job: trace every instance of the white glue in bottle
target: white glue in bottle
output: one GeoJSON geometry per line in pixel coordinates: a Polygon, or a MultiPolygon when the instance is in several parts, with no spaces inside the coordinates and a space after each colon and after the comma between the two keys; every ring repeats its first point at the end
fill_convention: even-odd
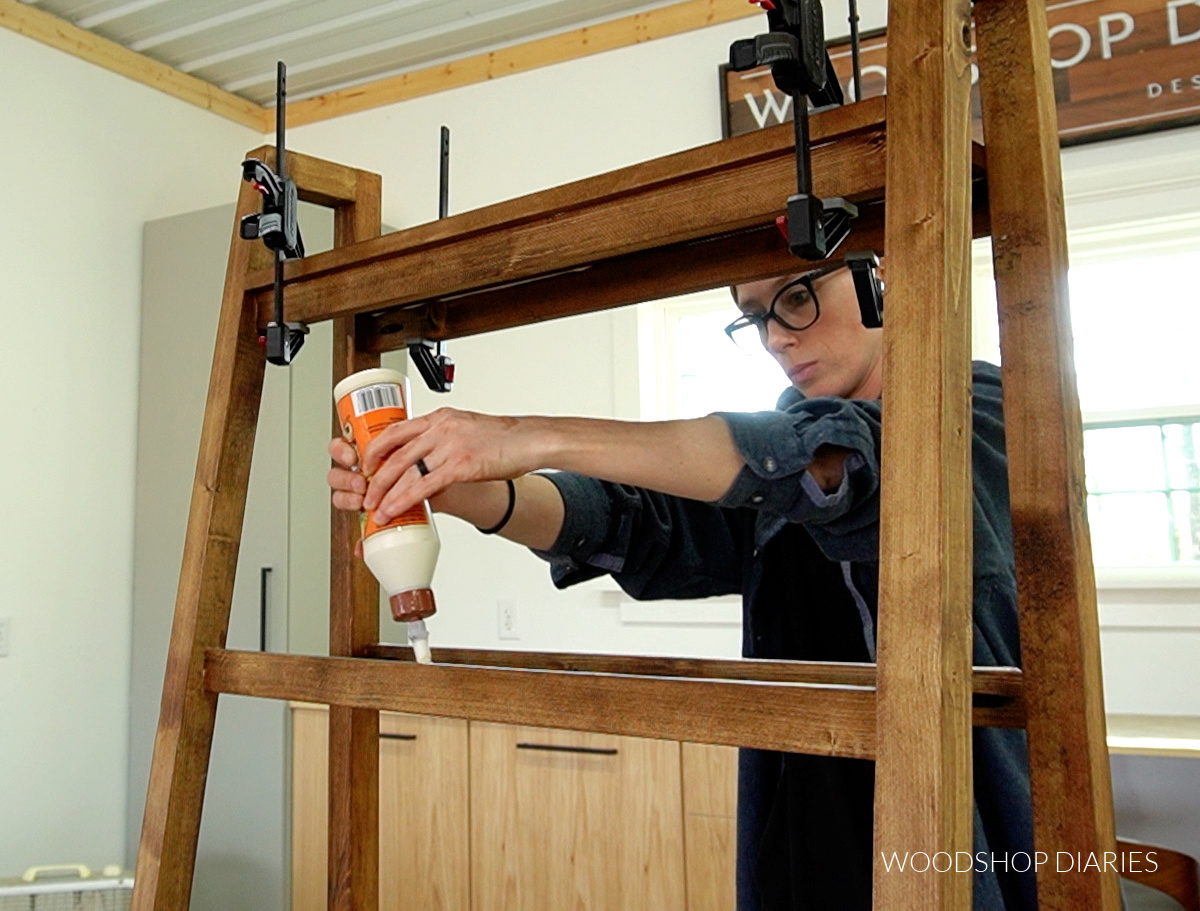
{"type": "MultiPolygon", "coordinates": [[[[418,663],[432,663],[425,620],[436,612],[434,596],[430,586],[440,548],[440,544],[428,502],[424,501],[379,527],[368,513],[361,513],[364,558],[367,565],[387,594],[394,619],[408,624],[408,637],[418,663]]],[[[361,459],[368,443],[394,422],[408,419],[408,379],[400,372],[386,368],[371,368],[348,376],[335,386],[334,398],[343,437],[355,447],[361,459]]]]}

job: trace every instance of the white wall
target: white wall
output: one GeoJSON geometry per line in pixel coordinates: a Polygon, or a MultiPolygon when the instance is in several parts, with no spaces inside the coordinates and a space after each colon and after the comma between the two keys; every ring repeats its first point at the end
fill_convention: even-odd
{"type": "Polygon", "coordinates": [[[254,132],[0,28],[0,168],[5,192],[0,231],[0,393],[4,444],[0,465],[0,617],[11,618],[12,650],[0,663],[0,878],[37,863],[124,863],[130,619],[142,225],[146,220],[230,201],[237,188],[239,155],[261,139],[254,132]]]}

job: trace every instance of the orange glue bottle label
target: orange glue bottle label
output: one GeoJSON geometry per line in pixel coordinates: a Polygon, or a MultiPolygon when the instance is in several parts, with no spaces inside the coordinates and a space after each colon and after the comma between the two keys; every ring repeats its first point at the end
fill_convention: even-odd
{"type": "MultiPolygon", "coordinates": [[[[336,406],[343,437],[355,447],[360,457],[370,442],[392,424],[408,419],[408,412],[402,385],[392,382],[376,382],[353,389],[339,399],[336,406]]],[[[370,515],[364,513],[361,518],[364,538],[384,529],[429,524],[425,503],[418,503],[401,515],[393,517],[386,525],[378,525],[370,515]]]]}

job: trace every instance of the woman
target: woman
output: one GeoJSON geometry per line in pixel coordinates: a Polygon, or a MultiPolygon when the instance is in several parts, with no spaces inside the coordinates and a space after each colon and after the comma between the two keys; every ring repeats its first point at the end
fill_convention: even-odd
{"type": "MultiPolygon", "coordinates": [[[[878,565],[879,467],[882,330],[863,327],[850,272],[836,265],[804,274],[744,284],[733,289],[742,316],[725,330],[733,337],[755,334],[791,380],[773,413],[711,415],[691,420],[639,423],[569,418],[488,416],[446,409],[396,425],[371,444],[358,467],[353,449],[339,439],[331,442],[333,502],[339,508],[373,510],[381,522],[427,497],[435,507],[533,549],[549,561],[560,588],[607,572],[635,598],[689,598],[737,592],[743,596],[743,654],[750,658],[874,661],[878,565]]],[[[869,909],[871,905],[873,762],[742,749],[739,766],[738,837],[738,909],[869,909]]],[[[974,366],[974,663],[1018,666],[1019,655],[999,373],[991,364],[974,366]]],[[[1036,909],[1034,876],[1006,858],[1033,849],[1023,731],[975,728],[975,908],[1036,909]]]]}

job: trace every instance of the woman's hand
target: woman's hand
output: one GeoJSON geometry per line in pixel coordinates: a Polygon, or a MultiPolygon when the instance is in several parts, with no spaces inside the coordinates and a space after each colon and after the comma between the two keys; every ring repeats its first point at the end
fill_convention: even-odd
{"type": "Polygon", "coordinates": [[[443,408],[426,415],[393,424],[377,436],[364,451],[360,473],[370,480],[364,489],[352,478],[339,477],[342,503],[353,504],[355,495],[362,489],[361,508],[373,512],[376,523],[383,524],[421,501],[434,499],[455,485],[471,482],[517,478],[538,466],[532,439],[521,418],[494,416],[443,408]]]}
{"type": "Polygon", "coordinates": [[[341,437],[332,439],[327,449],[336,466],[328,471],[327,482],[333,491],[332,500],[334,506],[341,510],[357,512],[363,510],[362,501],[367,489],[367,481],[358,470],[358,456],[355,448],[341,437]]]}

